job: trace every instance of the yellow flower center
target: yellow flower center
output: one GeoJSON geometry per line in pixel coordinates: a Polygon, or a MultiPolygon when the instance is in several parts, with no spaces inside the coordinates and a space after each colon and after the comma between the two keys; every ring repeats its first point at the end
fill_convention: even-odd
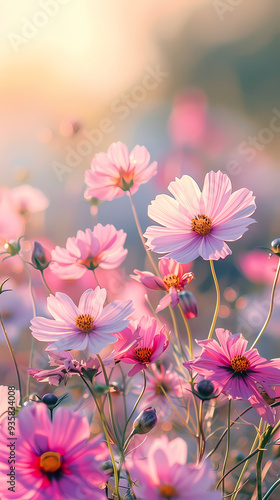
{"type": "Polygon", "coordinates": [[[152,352],[153,351],[149,348],[136,348],[135,351],[136,356],[140,363],[149,363],[152,352]]]}
{"type": "Polygon", "coordinates": [[[169,499],[171,499],[177,495],[178,495],[178,491],[171,485],[169,484],[165,484],[161,486],[160,485],[159,491],[160,495],[164,498],[169,499]]]}
{"type": "Polygon", "coordinates": [[[40,457],[40,466],[45,472],[50,473],[56,472],[61,466],[61,457],[59,453],[51,451],[43,453],[40,457]]]}
{"type": "Polygon", "coordinates": [[[88,268],[97,268],[99,263],[98,258],[91,255],[90,255],[84,259],[79,259],[77,263],[80,265],[83,265],[87,267],[88,268]]]}
{"type": "Polygon", "coordinates": [[[163,279],[164,283],[166,286],[168,290],[172,287],[178,287],[179,283],[179,278],[177,275],[173,274],[169,274],[163,277],[165,278],[163,279]]]}
{"type": "Polygon", "coordinates": [[[201,215],[197,215],[193,220],[192,218],[191,226],[192,230],[199,234],[200,235],[204,236],[208,234],[209,234],[210,231],[212,226],[211,219],[203,214],[199,214],[201,215]]]}
{"type": "Polygon", "coordinates": [[[81,314],[76,319],[76,325],[81,331],[85,333],[89,333],[92,330],[93,324],[94,319],[93,316],[86,314],[87,315],[81,314]]]}
{"type": "Polygon", "coordinates": [[[231,359],[231,366],[235,372],[241,372],[245,371],[249,368],[250,364],[249,360],[244,356],[238,355],[231,359]]]}

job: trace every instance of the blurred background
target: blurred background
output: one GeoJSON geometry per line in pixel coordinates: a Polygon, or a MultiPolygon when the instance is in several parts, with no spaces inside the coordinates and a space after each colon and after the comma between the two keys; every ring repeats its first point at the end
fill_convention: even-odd
{"type": "MultiPolygon", "coordinates": [[[[268,258],[268,253],[258,247],[269,247],[271,240],[280,236],[279,158],[280,154],[280,3],[274,0],[147,0],[136,2],[129,0],[1,0],[0,72],[1,187],[0,194],[0,240],[1,250],[7,241],[25,234],[23,248],[27,255],[36,239],[50,249],[57,245],[64,246],[67,238],[99,221],[103,224],[111,223],[127,232],[128,257],[122,267],[107,276],[99,276],[101,283],[108,285],[110,298],[136,297],[140,316],[148,311],[141,285],[127,280],[134,268],[145,270],[145,259],[126,195],[92,209],[84,197],[84,171],[88,169],[95,153],[106,150],[113,141],[122,141],[131,149],[137,144],[144,145],[159,165],[158,174],[135,194],[134,200],[143,230],[150,224],[146,207],[157,194],[166,193],[169,182],[185,174],[192,175],[201,186],[206,172],[220,169],[230,177],[234,190],[245,187],[253,191],[257,202],[256,221],[241,240],[230,245],[233,255],[216,264],[222,293],[218,325],[243,334],[252,342],[265,320],[278,257],[268,258]],[[12,191],[14,198],[13,210],[6,203],[12,191]],[[40,191],[28,191],[27,184],[40,191]],[[24,186],[23,192],[15,191],[24,186]]],[[[1,295],[2,312],[16,352],[22,376],[26,377],[31,341],[28,326],[33,314],[28,287],[28,273],[20,260],[15,257],[0,264],[0,280],[11,277],[10,286],[15,292],[1,295]]],[[[195,338],[206,337],[215,303],[215,295],[208,263],[199,259],[192,264],[196,279],[189,285],[198,300],[199,314],[191,323],[195,338]]],[[[280,356],[279,341],[280,293],[276,293],[274,313],[266,334],[259,344],[263,356],[280,356]]],[[[76,301],[89,282],[85,279],[66,283],[53,278],[46,272],[54,289],[65,291],[76,301]]],[[[46,293],[37,274],[32,274],[39,314],[46,314],[46,293]]],[[[14,374],[4,346],[1,355],[0,374],[2,383],[11,384],[14,374]]],[[[37,347],[35,365],[42,367],[46,365],[46,356],[37,347]]],[[[161,296],[154,292],[150,299],[155,306],[161,296]]]]}

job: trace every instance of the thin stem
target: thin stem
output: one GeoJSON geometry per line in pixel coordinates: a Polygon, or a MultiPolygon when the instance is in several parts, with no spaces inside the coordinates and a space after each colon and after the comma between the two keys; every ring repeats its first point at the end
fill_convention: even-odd
{"type": "Polygon", "coordinates": [[[20,399],[19,403],[21,407],[22,404],[22,391],[20,377],[18,368],[17,364],[13,350],[12,346],[9,339],[8,335],[3,322],[2,316],[0,313],[0,321],[3,332],[9,349],[11,357],[12,357],[16,372],[17,376],[19,389],[20,395],[20,399]]]}
{"type": "Polygon", "coordinates": [[[108,447],[112,462],[114,473],[116,492],[118,500],[122,500],[122,499],[119,492],[119,477],[113,452],[111,445],[110,439],[106,425],[106,420],[104,414],[100,409],[95,396],[91,388],[84,377],[80,374],[80,375],[82,379],[86,385],[95,402],[100,415],[101,421],[105,436],[108,447]]]}
{"type": "Polygon", "coordinates": [[[227,428],[228,429],[227,436],[227,442],[226,449],[223,466],[222,471],[222,478],[223,476],[222,485],[222,494],[224,497],[225,493],[225,485],[224,478],[226,467],[227,462],[229,454],[230,448],[230,428],[231,420],[230,422],[231,406],[231,399],[229,399],[228,409],[227,428]]]}
{"type": "Polygon", "coordinates": [[[159,384],[163,393],[168,401],[169,403],[172,407],[174,411],[182,422],[184,426],[188,429],[188,430],[193,436],[193,433],[191,429],[188,425],[187,423],[177,409],[173,403],[167,392],[165,390],[162,384],[159,384]]]}
{"type": "Polygon", "coordinates": [[[145,241],[143,235],[138,217],[133,201],[131,194],[129,190],[129,194],[132,210],[137,228],[141,241],[149,259],[151,264],[155,271],[158,276],[159,274],[157,267],[154,262],[150,253],[151,252],[147,250],[145,241]]]}
{"type": "Polygon", "coordinates": [[[173,324],[174,330],[174,331],[178,345],[180,348],[182,356],[187,362],[188,360],[184,351],[183,346],[181,342],[180,336],[178,330],[176,319],[172,308],[169,304],[169,309],[173,324]]]}
{"type": "Polygon", "coordinates": [[[199,424],[201,443],[200,448],[199,459],[199,463],[202,459],[205,451],[206,444],[206,441],[203,426],[203,400],[200,401],[199,414],[199,424]]]}
{"type": "Polygon", "coordinates": [[[125,422],[127,419],[127,413],[126,396],[126,384],[125,375],[121,366],[121,362],[119,365],[119,366],[122,377],[123,389],[123,398],[124,410],[125,422]]]}
{"type": "Polygon", "coordinates": [[[277,487],[280,483],[280,479],[278,479],[271,487],[264,496],[263,499],[263,500],[267,500],[269,497],[277,487]]]}
{"type": "Polygon", "coordinates": [[[142,370],[144,379],[144,382],[142,390],[131,412],[125,424],[122,441],[122,445],[124,445],[125,439],[125,435],[127,428],[128,424],[132,417],[141,399],[144,394],[146,387],[146,377],[145,370],[142,370]]]}
{"type": "Polygon", "coordinates": [[[212,260],[210,260],[210,265],[213,278],[215,286],[216,292],[216,304],[213,318],[208,337],[208,339],[211,339],[214,331],[217,318],[219,310],[220,304],[220,293],[219,286],[217,278],[214,267],[214,264],[212,260]]]}
{"type": "Polygon", "coordinates": [[[188,321],[183,312],[182,308],[180,304],[178,304],[178,307],[180,311],[182,317],[187,331],[189,346],[190,360],[194,359],[193,358],[193,345],[192,336],[190,328],[188,321]]]}
{"type": "MultiPolygon", "coordinates": [[[[236,497],[238,493],[240,484],[244,474],[245,474],[249,461],[249,457],[245,462],[237,482],[235,488],[235,493],[232,495],[231,500],[235,500],[236,497]]],[[[258,440],[259,440],[259,436],[261,431],[262,425],[262,419],[260,419],[260,421],[259,428],[254,441],[251,447],[251,448],[250,452],[248,456],[251,456],[252,452],[253,453],[258,440]]]]}
{"type": "Polygon", "coordinates": [[[262,500],[262,462],[263,456],[265,449],[264,449],[267,443],[269,442],[273,428],[273,427],[269,426],[264,434],[259,447],[262,448],[259,452],[256,464],[257,484],[257,496],[258,500],[262,500]]]}
{"type": "MultiPolygon", "coordinates": [[[[113,408],[112,399],[110,391],[107,393],[109,405],[109,411],[111,423],[113,427],[116,440],[119,448],[120,448],[120,442],[115,423],[113,408]]],[[[109,386],[109,380],[106,371],[105,367],[101,358],[100,355],[97,355],[98,360],[102,369],[106,385],[109,386]]]]}
{"type": "Polygon", "coordinates": [[[253,349],[254,348],[261,337],[267,326],[271,317],[273,311],[274,299],[275,292],[278,279],[280,270],[280,259],[279,257],[278,264],[274,280],[271,295],[270,306],[267,318],[261,330],[253,344],[252,343],[251,349],[253,349]]]}
{"type": "Polygon", "coordinates": [[[54,292],[51,289],[47,283],[44,275],[44,271],[42,269],[41,274],[41,276],[45,286],[52,296],[53,294],[54,296],[54,292]]]}

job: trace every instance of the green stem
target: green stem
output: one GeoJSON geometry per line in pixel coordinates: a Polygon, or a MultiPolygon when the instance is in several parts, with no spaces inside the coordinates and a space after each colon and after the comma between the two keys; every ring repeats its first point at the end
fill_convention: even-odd
{"type": "Polygon", "coordinates": [[[180,348],[181,353],[183,358],[187,361],[189,361],[188,360],[184,351],[183,347],[178,330],[176,319],[172,308],[169,304],[169,309],[173,324],[174,330],[174,331],[178,345],[180,348]]]}
{"type": "Polygon", "coordinates": [[[51,295],[54,295],[54,293],[51,289],[47,283],[44,275],[44,271],[42,269],[41,274],[41,276],[44,284],[47,289],[51,295]]]}
{"type": "Polygon", "coordinates": [[[154,262],[151,255],[149,250],[146,247],[146,245],[141,228],[137,213],[133,202],[132,196],[130,191],[129,190],[129,194],[132,210],[133,214],[137,228],[141,241],[149,259],[151,264],[155,271],[158,276],[159,276],[159,273],[157,267],[154,262]]]}
{"type": "Polygon", "coordinates": [[[126,384],[125,375],[121,366],[121,364],[120,362],[119,366],[122,377],[123,389],[123,398],[124,410],[125,422],[127,419],[127,413],[126,396],[126,384]]]}
{"type": "Polygon", "coordinates": [[[265,495],[264,494],[263,500],[267,500],[269,497],[277,487],[280,483],[280,479],[278,479],[270,488],[265,495]]]}
{"type": "Polygon", "coordinates": [[[132,417],[141,399],[144,394],[146,387],[146,377],[145,370],[142,370],[144,379],[144,382],[142,390],[131,412],[125,424],[124,429],[122,441],[122,446],[124,446],[125,438],[125,436],[128,424],[132,417]]]}
{"type": "MultiPolygon", "coordinates": [[[[111,423],[114,430],[115,437],[119,448],[120,448],[120,442],[115,423],[113,408],[112,399],[110,391],[107,393],[109,405],[109,411],[111,423]]],[[[109,380],[106,371],[105,367],[101,358],[100,355],[97,355],[98,360],[102,369],[106,385],[109,386],[109,380]]]]}
{"type": "Polygon", "coordinates": [[[278,279],[280,270],[280,259],[279,257],[278,264],[274,280],[271,295],[270,306],[267,318],[261,330],[253,344],[252,343],[251,349],[253,349],[254,348],[261,337],[267,326],[271,317],[273,311],[274,299],[275,292],[278,279]]]}
{"type": "Polygon", "coordinates": [[[19,401],[20,407],[22,404],[22,391],[20,377],[18,368],[17,364],[13,350],[12,346],[9,339],[8,335],[3,322],[2,316],[0,313],[0,321],[3,332],[12,358],[15,368],[17,376],[19,389],[20,395],[20,403],[19,401]]]}
{"type": "Polygon", "coordinates": [[[119,492],[119,477],[113,452],[111,445],[110,439],[107,428],[106,424],[106,420],[103,411],[101,411],[99,405],[95,396],[94,393],[84,377],[80,375],[82,379],[86,385],[96,404],[100,416],[103,429],[108,447],[112,462],[114,473],[116,492],[118,500],[122,500],[122,499],[119,492]]]}
{"type": "Polygon", "coordinates": [[[219,286],[217,278],[214,267],[214,264],[212,260],[210,260],[210,265],[213,278],[215,286],[216,292],[216,304],[213,318],[208,337],[208,339],[211,339],[214,331],[217,318],[219,310],[220,304],[220,293],[219,286]]]}
{"type": "Polygon", "coordinates": [[[193,345],[192,336],[190,328],[188,321],[183,312],[182,308],[180,304],[178,304],[178,307],[180,311],[182,317],[187,331],[189,346],[190,360],[194,359],[193,358],[193,345]]]}
{"type": "Polygon", "coordinates": [[[201,443],[200,445],[199,462],[202,460],[205,450],[206,445],[206,441],[203,426],[203,400],[200,401],[199,414],[199,421],[200,437],[201,443]]]}
{"type": "MultiPolygon", "coordinates": [[[[22,257],[20,257],[24,265],[27,270],[29,277],[29,286],[31,298],[33,313],[33,317],[36,317],[37,312],[36,311],[36,304],[33,290],[32,281],[32,275],[29,267],[22,257]]],[[[29,368],[32,368],[34,354],[35,346],[35,339],[32,335],[32,339],[31,348],[29,362],[29,368]]],[[[30,389],[31,375],[28,373],[27,377],[26,394],[29,398],[30,393],[30,389]]]]}
{"type": "MultiPolygon", "coordinates": [[[[222,476],[226,475],[225,474],[226,466],[229,454],[230,448],[230,429],[231,423],[230,419],[231,409],[231,399],[229,399],[228,409],[227,428],[228,432],[227,433],[227,440],[226,451],[223,465],[222,472],[222,476]]],[[[222,494],[224,498],[225,492],[225,484],[224,479],[223,477],[222,486],[222,494]]]]}
{"type": "Polygon", "coordinates": [[[261,442],[259,447],[262,448],[259,452],[257,459],[256,465],[257,483],[257,496],[258,500],[262,500],[262,463],[263,455],[265,450],[264,449],[267,443],[269,442],[273,428],[273,427],[269,426],[268,427],[262,438],[261,442]]]}

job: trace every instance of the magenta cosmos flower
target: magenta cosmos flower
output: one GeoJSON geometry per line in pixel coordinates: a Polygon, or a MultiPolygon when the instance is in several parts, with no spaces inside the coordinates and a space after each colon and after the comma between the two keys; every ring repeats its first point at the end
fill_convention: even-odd
{"type": "Polygon", "coordinates": [[[1,481],[0,490],[2,500],[14,499],[21,500],[59,500],[63,499],[72,500],[92,498],[103,500],[107,499],[104,492],[98,488],[106,481],[106,476],[100,469],[103,460],[108,458],[108,452],[104,443],[95,438],[88,441],[90,437],[90,427],[86,417],[82,417],[77,413],[72,413],[67,409],[61,408],[54,412],[52,422],[46,405],[42,403],[34,403],[20,410],[17,423],[16,434],[16,441],[9,439],[4,423],[2,424],[0,442],[0,470],[6,480],[1,481]],[[14,491],[8,491],[10,467],[8,461],[13,442],[15,443],[16,476],[14,491]],[[7,448],[8,442],[11,446],[7,448]]]}
{"type": "Polygon", "coordinates": [[[90,289],[85,291],[81,296],[78,307],[74,303],[68,295],[58,292],[53,296],[48,296],[48,310],[54,319],[48,319],[41,317],[34,318],[31,322],[31,327],[32,335],[39,341],[52,342],[46,350],[55,350],[58,352],[64,350],[83,350],[88,348],[91,353],[98,354],[103,348],[117,340],[113,334],[123,330],[127,326],[129,322],[128,318],[134,310],[132,301],[123,301],[117,300],[103,307],[106,297],[106,290],[102,289],[98,286],[95,290],[90,289]]]}
{"type": "Polygon", "coordinates": [[[197,341],[197,344],[203,348],[201,355],[194,360],[183,364],[185,367],[193,369],[205,377],[209,379],[225,394],[233,399],[249,400],[263,419],[267,421],[270,425],[274,425],[275,409],[271,408],[265,401],[260,392],[262,390],[272,399],[275,395],[275,391],[271,386],[280,385],[280,359],[276,359],[269,361],[260,356],[257,349],[246,350],[248,342],[245,339],[242,334],[231,334],[230,330],[216,329],[216,334],[220,344],[213,339],[197,341]]]}
{"type": "Polygon", "coordinates": [[[66,248],[62,248],[58,246],[51,252],[52,260],[50,267],[51,271],[60,278],[65,279],[80,279],[86,272],[87,268],[93,270],[98,267],[105,269],[113,269],[119,266],[125,260],[128,251],[123,247],[127,234],[122,230],[117,231],[113,225],[105,225],[97,224],[92,230],[88,228],[84,231],[78,230],[76,237],[71,237],[67,239],[66,248]]]}
{"type": "Polygon", "coordinates": [[[135,146],[129,155],[128,149],[126,145],[120,142],[117,142],[110,145],[107,153],[102,152],[95,155],[92,161],[91,170],[85,171],[85,182],[88,187],[85,192],[85,199],[97,198],[103,200],[109,200],[124,195],[127,190],[132,194],[137,191],[140,185],[150,180],[157,172],[157,162],[154,162],[149,165],[150,159],[150,154],[144,146],[135,146]]]}
{"type": "Polygon", "coordinates": [[[150,364],[158,360],[163,352],[165,351],[169,343],[164,333],[165,325],[158,329],[158,327],[156,319],[152,317],[143,316],[139,322],[133,322],[128,326],[131,327],[131,336],[137,332],[139,338],[136,345],[130,348],[123,354],[116,356],[116,359],[120,359],[122,362],[135,365],[127,375],[132,376],[144,369],[147,369],[150,364]],[[137,325],[135,330],[135,324],[137,325]]]}
{"type": "Polygon", "coordinates": [[[143,459],[139,452],[134,453],[133,460],[128,466],[132,481],[136,483],[138,487],[135,490],[137,498],[145,500],[181,500],[185,499],[192,500],[221,500],[222,496],[221,492],[215,491],[209,491],[213,483],[215,476],[210,464],[206,462],[199,466],[187,465],[187,445],[183,439],[179,437],[171,441],[168,440],[167,436],[163,436],[154,440],[148,449],[147,456],[143,459]]]}
{"type": "Polygon", "coordinates": [[[149,288],[156,290],[163,290],[169,292],[160,301],[156,309],[156,313],[164,309],[170,304],[174,307],[179,303],[179,297],[178,292],[182,291],[186,285],[190,283],[194,278],[194,274],[191,272],[186,272],[189,270],[189,266],[181,264],[172,259],[162,258],[159,262],[159,270],[162,276],[162,278],[150,272],[142,272],[136,269],[133,269],[137,276],[131,275],[129,276],[149,288]]]}
{"type": "Polygon", "coordinates": [[[256,206],[252,192],[244,188],[232,193],[231,181],[225,173],[212,171],[206,175],[202,192],[195,181],[190,176],[185,175],[180,179],[176,178],[168,187],[174,198],[165,194],[157,196],[148,209],[148,216],[164,227],[152,226],[148,227],[144,235],[147,239],[147,244],[149,249],[159,253],[166,253],[170,257],[182,263],[188,263],[200,256],[205,260],[218,260],[232,253],[225,241],[234,241],[242,237],[248,226],[255,220],[247,217],[254,213],[256,206]]]}

